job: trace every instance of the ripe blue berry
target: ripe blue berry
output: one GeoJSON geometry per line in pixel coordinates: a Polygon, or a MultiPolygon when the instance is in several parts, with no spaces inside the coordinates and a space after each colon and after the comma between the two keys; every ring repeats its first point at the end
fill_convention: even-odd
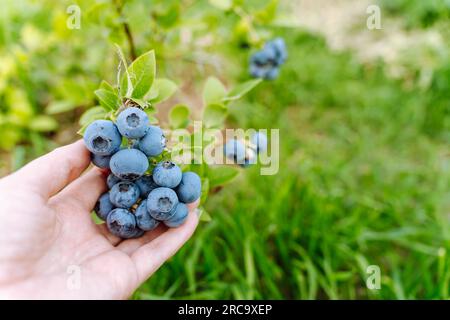
{"type": "Polygon", "coordinates": [[[184,203],[191,203],[195,201],[200,197],[201,193],[201,182],[200,178],[196,173],[192,172],[186,172],[182,174],[182,178],[180,183],[176,189],[176,192],[179,200],[184,203]]]}
{"type": "Polygon", "coordinates": [[[130,233],[129,237],[125,238],[128,239],[133,239],[141,237],[145,233],[144,230],[139,229],[141,228],[136,227],[132,233],[130,233]]]}
{"type": "Polygon", "coordinates": [[[89,125],[86,130],[84,134],[84,141],[86,146],[88,150],[95,154],[104,156],[113,154],[119,149],[121,144],[122,138],[116,126],[113,122],[106,120],[96,120],[89,125]]]}
{"type": "Polygon", "coordinates": [[[273,50],[263,50],[255,53],[251,58],[251,63],[252,63],[258,66],[265,66],[274,62],[275,56],[275,51],[273,50]]]}
{"type": "Polygon", "coordinates": [[[178,203],[177,208],[176,206],[174,215],[164,222],[165,225],[172,228],[178,227],[183,224],[186,220],[188,215],[188,210],[187,206],[183,203],[178,203]]]}
{"type": "Polygon", "coordinates": [[[267,137],[264,133],[257,131],[251,138],[251,143],[255,145],[257,153],[262,153],[266,151],[267,149],[267,137]]]}
{"type": "Polygon", "coordinates": [[[147,170],[149,165],[147,157],[141,151],[134,149],[124,149],[119,151],[113,155],[110,161],[110,167],[113,174],[119,178],[123,180],[134,180],[142,176],[147,170]]]}
{"type": "Polygon", "coordinates": [[[279,69],[277,67],[273,67],[265,73],[264,79],[269,80],[273,80],[277,78],[279,74],[279,69]]]}
{"type": "Polygon", "coordinates": [[[115,208],[114,206],[111,202],[109,193],[108,192],[101,195],[96,204],[94,210],[99,218],[104,221],[106,221],[108,214],[115,208]]]}
{"type": "Polygon", "coordinates": [[[180,183],[182,176],[182,172],[180,168],[174,163],[170,161],[164,161],[157,164],[153,171],[153,179],[155,183],[162,187],[174,188],[180,183]]]}
{"type": "Polygon", "coordinates": [[[129,210],[125,209],[118,208],[111,211],[106,220],[107,226],[110,232],[115,235],[121,238],[125,238],[126,239],[136,237],[138,233],[136,224],[136,220],[133,214],[129,210]]]}
{"type": "Polygon", "coordinates": [[[240,164],[244,163],[245,159],[246,151],[245,145],[242,142],[235,139],[232,139],[227,142],[224,146],[224,153],[227,158],[232,159],[237,163],[240,164]]]}
{"type": "Polygon", "coordinates": [[[138,227],[142,230],[147,231],[149,231],[154,229],[159,225],[159,221],[155,220],[149,213],[147,209],[147,200],[143,200],[138,207],[135,212],[135,215],[138,227]]]}
{"type": "Polygon", "coordinates": [[[121,181],[122,180],[114,175],[115,174],[110,173],[107,178],[107,185],[110,190],[113,186],[121,181]]]}
{"type": "Polygon", "coordinates": [[[135,183],[138,187],[140,191],[140,194],[141,198],[146,198],[151,191],[159,187],[154,181],[152,175],[144,175],[135,181],[135,183]]]}
{"type": "Polygon", "coordinates": [[[275,56],[277,64],[278,65],[284,64],[287,58],[287,51],[285,43],[283,39],[279,37],[274,39],[266,44],[266,47],[271,47],[275,52],[275,56]]]}
{"type": "Polygon", "coordinates": [[[93,153],[91,153],[91,162],[96,166],[100,168],[107,169],[109,168],[109,165],[111,157],[110,155],[107,156],[97,155],[93,153]]]}
{"type": "Polygon", "coordinates": [[[159,187],[150,192],[147,201],[147,209],[150,214],[154,219],[162,221],[167,220],[175,213],[174,209],[178,203],[178,199],[176,194],[171,188],[159,187]]]}
{"type": "Polygon", "coordinates": [[[142,110],[138,108],[134,107],[130,107],[121,112],[117,118],[116,124],[119,131],[123,136],[132,139],[137,139],[143,137],[146,133],[149,127],[149,120],[147,114],[142,110]]]}
{"type": "Polygon", "coordinates": [[[160,155],[163,151],[166,145],[166,141],[165,136],[163,132],[159,127],[154,126],[150,126],[146,134],[139,142],[139,149],[143,152],[149,157],[154,157],[160,155]]]}
{"type": "Polygon", "coordinates": [[[250,67],[250,75],[255,78],[264,78],[266,73],[265,69],[264,68],[259,66],[255,64],[251,64],[250,67]]]}
{"type": "Polygon", "coordinates": [[[285,44],[283,38],[277,38],[271,41],[270,41],[265,44],[263,49],[253,54],[250,59],[250,73],[252,77],[265,79],[268,80],[273,80],[278,77],[279,73],[279,67],[284,63],[287,58],[287,52],[285,44]]]}
{"type": "Polygon", "coordinates": [[[134,205],[137,201],[139,197],[140,192],[138,187],[132,182],[122,181],[113,186],[113,187],[110,191],[110,200],[112,204],[119,208],[129,208],[134,205]]]}

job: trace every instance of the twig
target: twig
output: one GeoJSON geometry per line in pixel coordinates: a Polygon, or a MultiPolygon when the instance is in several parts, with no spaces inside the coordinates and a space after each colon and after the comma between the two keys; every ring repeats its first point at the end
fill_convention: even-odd
{"type": "Polygon", "coordinates": [[[129,48],[129,50],[131,61],[134,61],[137,57],[137,56],[133,35],[131,29],[124,16],[123,15],[123,4],[124,3],[119,0],[114,0],[114,5],[115,3],[116,10],[122,21],[122,26],[126,36],[129,48]]]}

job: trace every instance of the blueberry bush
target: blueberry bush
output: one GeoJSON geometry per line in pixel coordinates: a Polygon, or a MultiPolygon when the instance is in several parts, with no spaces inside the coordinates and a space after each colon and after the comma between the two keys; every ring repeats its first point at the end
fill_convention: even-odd
{"type": "MultiPolygon", "coordinates": [[[[95,93],[100,105],[87,109],[80,119],[81,128],[78,132],[83,135],[85,144],[91,153],[92,163],[98,167],[112,170],[108,182],[110,190],[99,198],[96,208],[97,217],[106,222],[110,233],[123,238],[133,238],[142,236],[145,231],[153,230],[161,222],[171,227],[176,227],[182,224],[187,217],[188,209],[186,205],[198,200],[203,191],[202,201],[205,202],[210,191],[210,187],[220,187],[238,174],[237,169],[218,166],[212,167],[206,162],[196,165],[194,159],[184,164],[201,174],[190,171],[182,172],[179,166],[171,161],[171,149],[167,142],[166,136],[170,136],[170,129],[190,128],[189,108],[184,105],[177,104],[171,109],[169,118],[170,128],[165,132],[157,126],[158,120],[155,116],[156,105],[165,101],[176,91],[177,85],[169,79],[156,77],[156,53],[152,50],[136,58],[129,66],[121,49],[117,47],[119,62],[115,86],[103,80],[95,93]]],[[[228,105],[253,89],[261,80],[250,80],[237,86],[228,92],[218,79],[210,77],[206,82],[203,94],[204,106],[201,124],[203,130],[223,127],[227,114],[228,105]]],[[[230,140],[242,144],[241,159],[237,159],[234,148],[226,148],[225,154],[239,163],[251,165],[246,156],[246,147],[242,141],[230,140]]],[[[195,148],[202,149],[216,140],[211,139],[205,143],[202,135],[199,145],[183,142],[173,146],[195,152],[195,148]]],[[[261,133],[253,136],[255,146],[258,152],[267,148],[267,137],[261,133]]],[[[200,213],[203,219],[211,219],[201,206],[200,213]]],[[[187,138],[199,133],[186,131],[187,138]]]]}

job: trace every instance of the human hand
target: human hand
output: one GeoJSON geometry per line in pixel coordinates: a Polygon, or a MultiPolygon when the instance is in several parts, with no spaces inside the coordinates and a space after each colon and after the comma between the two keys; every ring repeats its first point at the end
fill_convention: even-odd
{"type": "Polygon", "coordinates": [[[106,228],[105,224],[97,225],[92,221],[90,214],[98,198],[106,189],[105,179],[108,173],[95,167],[82,174],[89,165],[91,156],[81,140],[73,144],[59,148],[48,154],[33,161],[15,173],[0,180],[0,298],[45,299],[121,299],[128,298],[138,286],[150,276],[188,240],[196,228],[198,221],[196,210],[197,203],[189,205],[190,212],[187,220],[181,227],[170,229],[162,225],[138,239],[122,240],[110,234],[106,228]]]}

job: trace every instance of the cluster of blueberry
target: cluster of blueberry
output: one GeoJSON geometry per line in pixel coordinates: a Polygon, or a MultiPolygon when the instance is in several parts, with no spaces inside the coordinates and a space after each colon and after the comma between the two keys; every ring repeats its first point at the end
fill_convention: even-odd
{"type": "Polygon", "coordinates": [[[251,56],[250,63],[250,72],[251,76],[268,80],[272,80],[278,77],[279,71],[279,67],[284,64],[287,58],[287,52],[285,43],[282,38],[277,38],[273,40],[268,42],[264,45],[263,49],[257,52],[251,56]]]}
{"type": "Polygon", "coordinates": [[[229,140],[224,146],[224,153],[227,158],[233,159],[235,163],[245,167],[256,163],[257,158],[257,154],[266,152],[267,148],[267,136],[261,132],[257,132],[250,137],[250,141],[244,142],[240,140],[234,139],[229,140]]]}
{"type": "Polygon", "coordinates": [[[161,222],[170,227],[180,226],[187,219],[188,209],[186,205],[195,201],[201,196],[201,181],[198,175],[192,172],[182,172],[179,166],[170,161],[163,161],[157,164],[151,175],[147,173],[149,166],[148,158],[159,156],[163,152],[166,145],[166,141],[163,131],[158,127],[149,125],[149,120],[147,114],[139,108],[131,107],[121,112],[117,118],[116,124],[108,120],[97,120],[90,124],[85,131],[84,138],[85,143],[91,154],[91,160],[98,167],[111,169],[111,172],[107,179],[109,192],[102,194],[98,201],[95,210],[99,218],[105,221],[110,232],[115,235],[122,238],[133,238],[140,237],[144,232],[155,229],[161,222]],[[122,142],[123,137],[129,142],[129,146],[123,147],[122,142]]]}

